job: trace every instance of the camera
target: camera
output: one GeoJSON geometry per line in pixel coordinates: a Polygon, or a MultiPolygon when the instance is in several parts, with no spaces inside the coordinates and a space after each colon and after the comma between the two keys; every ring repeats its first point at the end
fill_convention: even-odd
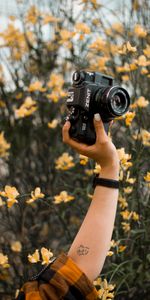
{"type": "Polygon", "coordinates": [[[71,126],[69,130],[69,134],[71,138],[77,141],[90,145],[94,144],[96,140],[96,134],[93,122],[93,118],[95,113],[99,113],[103,122],[106,133],[108,134],[110,121],[117,117],[121,116],[127,111],[130,104],[130,98],[128,92],[123,88],[117,85],[114,85],[114,79],[111,77],[101,73],[97,72],[90,72],[80,70],[82,71],[76,71],[73,73],[72,80],[73,81],[72,85],[68,90],[68,97],[66,103],[68,110],[68,114],[65,120],[69,120],[71,122],[71,126]]]}

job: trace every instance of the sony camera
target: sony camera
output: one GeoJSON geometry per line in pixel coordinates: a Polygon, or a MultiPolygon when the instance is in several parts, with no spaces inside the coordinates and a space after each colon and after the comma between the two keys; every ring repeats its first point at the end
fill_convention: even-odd
{"type": "Polygon", "coordinates": [[[113,84],[114,79],[111,77],[97,72],[75,71],[72,78],[73,82],[72,86],[68,90],[68,98],[66,102],[67,107],[69,112],[65,120],[69,120],[71,122],[71,126],[69,130],[70,137],[77,141],[90,145],[94,144],[96,140],[96,134],[93,122],[93,118],[95,113],[99,113],[103,122],[106,133],[108,134],[109,127],[110,121],[117,117],[121,116],[127,111],[130,104],[130,98],[128,93],[125,89],[113,84]]]}

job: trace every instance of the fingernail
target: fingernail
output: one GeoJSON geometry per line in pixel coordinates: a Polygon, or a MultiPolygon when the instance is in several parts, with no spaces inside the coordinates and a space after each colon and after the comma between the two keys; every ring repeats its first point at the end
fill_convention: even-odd
{"type": "Polygon", "coordinates": [[[94,118],[96,121],[100,121],[101,119],[100,114],[96,113],[95,115],[94,113],[94,118]]]}

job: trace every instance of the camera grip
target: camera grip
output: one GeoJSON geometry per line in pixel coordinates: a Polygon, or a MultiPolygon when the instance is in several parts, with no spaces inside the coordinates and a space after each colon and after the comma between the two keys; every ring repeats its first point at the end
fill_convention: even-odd
{"type": "MultiPolygon", "coordinates": [[[[88,119],[85,123],[85,121],[83,121],[83,116],[82,118],[81,114],[77,120],[73,120],[71,115],[67,119],[71,122],[71,126],[69,130],[69,134],[71,138],[78,142],[84,143],[88,145],[92,145],[95,144],[96,140],[96,134],[93,122],[93,118],[88,119]]],[[[105,127],[106,134],[108,134],[109,128],[109,122],[106,122],[102,124],[104,124],[104,129],[105,127]]]]}

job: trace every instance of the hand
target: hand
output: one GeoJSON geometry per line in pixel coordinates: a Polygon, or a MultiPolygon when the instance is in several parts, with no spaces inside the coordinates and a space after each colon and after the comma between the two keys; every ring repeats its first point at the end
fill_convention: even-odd
{"type": "Polygon", "coordinates": [[[119,166],[119,159],[118,154],[116,148],[109,137],[107,135],[104,128],[103,123],[101,119],[99,121],[94,119],[94,125],[96,133],[96,140],[95,144],[91,145],[88,145],[83,143],[77,142],[69,137],[69,129],[71,125],[72,124],[68,121],[67,120],[62,129],[63,142],[69,145],[73,148],[79,153],[95,160],[100,165],[102,169],[104,168],[108,169],[114,166],[119,166]]]}

